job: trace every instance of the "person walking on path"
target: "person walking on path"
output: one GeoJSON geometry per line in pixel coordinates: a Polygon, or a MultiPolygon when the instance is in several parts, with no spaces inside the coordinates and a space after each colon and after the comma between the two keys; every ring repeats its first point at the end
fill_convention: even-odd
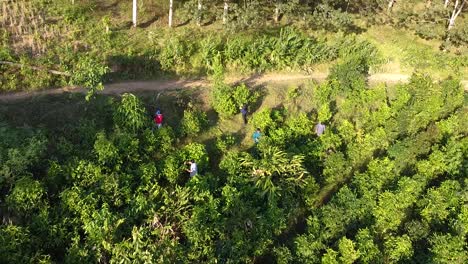
{"type": "Polygon", "coordinates": [[[190,165],[190,169],[185,170],[190,173],[190,177],[193,177],[198,174],[198,170],[196,162],[193,160],[191,160],[187,163],[190,165]]]}
{"type": "Polygon", "coordinates": [[[316,135],[320,137],[324,132],[326,127],[325,126],[325,125],[320,122],[315,126],[315,133],[318,134],[316,135]]]}
{"type": "Polygon", "coordinates": [[[248,115],[247,105],[243,105],[245,106],[241,107],[240,112],[241,112],[244,123],[245,124],[247,124],[247,113],[248,115]]]}
{"type": "Polygon", "coordinates": [[[260,128],[257,128],[255,132],[253,134],[253,139],[256,145],[257,144],[258,144],[259,141],[262,135],[261,136],[261,132],[260,128]]]}
{"type": "Polygon", "coordinates": [[[157,110],[154,117],[154,122],[159,130],[160,127],[161,128],[163,120],[163,116],[160,110],[158,108],[157,110]]]}

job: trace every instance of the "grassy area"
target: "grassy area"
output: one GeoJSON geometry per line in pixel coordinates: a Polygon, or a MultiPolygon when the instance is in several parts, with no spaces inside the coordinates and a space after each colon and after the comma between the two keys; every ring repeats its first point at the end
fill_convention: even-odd
{"type": "MultiPolygon", "coordinates": [[[[91,83],[86,76],[98,76],[100,63],[108,66],[114,71],[103,79],[109,82],[117,82],[123,80],[143,80],[173,77],[184,77],[199,78],[210,74],[210,68],[217,54],[222,54],[226,69],[230,75],[247,75],[259,72],[328,72],[331,66],[353,52],[353,48],[374,50],[367,46],[369,41],[379,52],[360,52],[372,57],[371,73],[395,73],[410,74],[415,71],[422,71],[440,79],[453,75],[468,80],[468,59],[466,47],[453,48],[447,53],[440,51],[441,40],[424,40],[411,31],[379,24],[370,26],[353,16],[357,25],[361,21],[363,25],[346,33],[311,29],[302,20],[290,23],[289,18],[284,18],[278,25],[267,19],[261,26],[235,32],[224,27],[219,18],[199,27],[194,23],[180,6],[180,2],[176,3],[174,28],[167,28],[167,1],[139,1],[139,27],[133,28],[131,24],[131,2],[102,0],[94,2],[83,1],[71,7],[69,2],[62,0],[48,10],[52,15],[63,16],[65,23],[56,25],[53,19],[41,25],[46,32],[51,25],[57,26],[54,32],[63,38],[45,39],[40,41],[41,50],[30,53],[26,46],[22,51],[5,49],[5,60],[20,61],[26,65],[42,65],[46,68],[69,72],[82,77],[75,80],[62,76],[52,76],[45,71],[33,71],[24,66],[19,72],[16,68],[1,66],[0,70],[5,70],[5,78],[0,77],[0,91],[37,90],[53,86],[63,86],[70,82],[80,85],[99,82],[93,79],[91,83]]],[[[2,45],[9,45],[9,34],[2,34],[0,38],[2,45]]],[[[15,37],[17,42],[22,38],[15,37]]]]}
{"type": "MultiPolygon", "coordinates": [[[[84,100],[84,95],[76,93],[66,93],[59,95],[44,95],[16,101],[1,103],[0,108],[0,119],[5,120],[19,127],[25,126],[39,128],[43,127],[51,131],[56,131],[66,129],[68,123],[78,122],[82,119],[97,119],[100,114],[104,116],[103,120],[111,121],[112,116],[105,114],[112,111],[112,102],[118,100],[119,96],[99,95],[89,103],[84,100]]],[[[206,112],[209,122],[207,129],[197,137],[197,141],[210,141],[221,135],[233,134],[238,140],[240,150],[245,150],[252,145],[251,135],[255,128],[250,124],[244,125],[240,114],[228,119],[220,119],[211,107],[211,87],[200,87],[191,89],[179,89],[168,91],[138,92],[134,93],[145,103],[148,117],[151,117],[157,107],[163,110],[165,117],[165,123],[172,127],[177,128],[183,115],[183,110],[187,101],[195,108],[199,108],[206,112]]],[[[294,80],[273,83],[266,86],[252,87],[261,91],[262,96],[258,104],[250,106],[250,116],[261,109],[285,106],[290,116],[300,112],[310,112],[313,106],[309,103],[313,95],[311,89],[315,84],[306,80],[294,80]],[[297,89],[301,95],[294,100],[288,99],[288,92],[297,89]]],[[[101,127],[107,127],[106,124],[95,124],[101,127]]]]}
{"type": "Polygon", "coordinates": [[[423,71],[437,78],[445,78],[451,75],[457,75],[464,79],[468,79],[468,57],[460,54],[467,54],[468,50],[467,47],[460,47],[458,52],[459,54],[445,53],[440,50],[441,41],[433,40],[424,40],[407,31],[393,28],[388,26],[375,26],[368,29],[362,36],[376,45],[385,59],[385,63],[381,65],[378,69],[374,69],[375,72],[382,72],[410,74],[416,70],[423,71]],[[465,65],[463,67],[453,67],[457,64],[465,65]]]}

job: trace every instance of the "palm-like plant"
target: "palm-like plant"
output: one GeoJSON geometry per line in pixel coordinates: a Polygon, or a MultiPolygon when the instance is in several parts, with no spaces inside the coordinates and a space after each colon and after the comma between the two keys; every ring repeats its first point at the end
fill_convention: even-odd
{"type": "Polygon", "coordinates": [[[270,201],[277,196],[281,196],[280,192],[284,190],[292,193],[296,187],[300,187],[304,182],[304,176],[308,173],[303,166],[304,157],[301,155],[296,155],[289,157],[285,152],[280,150],[276,147],[268,146],[262,151],[260,159],[255,159],[250,156],[240,158],[241,165],[248,170],[251,170],[252,179],[257,187],[262,190],[262,195],[267,195],[270,201]]]}

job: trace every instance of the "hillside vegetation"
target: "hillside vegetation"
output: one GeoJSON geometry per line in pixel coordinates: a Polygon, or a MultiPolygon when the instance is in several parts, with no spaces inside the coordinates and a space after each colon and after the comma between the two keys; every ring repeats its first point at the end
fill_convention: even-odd
{"type": "Polygon", "coordinates": [[[467,95],[460,82],[467,74],[465,1],[313,1],[183,1],[135,0],[137,19],[132,22],[132,1],[21,0],[0,2],[2,9],[0,43],[0,92],[28,91],[75,84],[87,88],[87,94],[67,93],[6,99],[0,103],[0,263],[396,263],[468,263],[468,126],[467,95]],[[208,77],[196,87],[167,90],[160,86],[145,92],[129,86],[132,93],[98,94],[104,83],[132,79],[179,78],[208,77]],[[321,72],[327,76],[323,82],[275,83],[252,86],[256,73],[321,72]],[[370,83],[369,75],[384,72],[411,74],[408,83],[370,83]],[[152,121],[157,109],[164,115],[161,129],[152,121]],[[234,75],[252,76],[236,83],[227,81],[234,75]],[[247,106],[246,123],[239,111],[247,106]],[[173,19],[166,15],[172,2],[173,19]]]}
{"type": "Polygon", "coordinates": [[[195,77],[209,74],[214,57],[220,53],[224,65],[232,73],[251,73],[269,71],[319,71],[328,72],[330,65],[334,64],[353,50],[376,48],[378,54],[370,68],[372,72],[411,73],[415,70],[423,70],[438,78],[455,76],[468,80],[467,33],[467,23],[462,11],[456,18],[456,24],[448,31],[447,21],[460,6],[461,2],[447,1],[447,6],[441,1],[424,3],[416,0],[395,3],[390,11],[386,1],[368,0],[354,3],[330,0],[318,1],[272,1],[260,0],[238,1],[225,1],[228,8],[225,13],[223,1],[174,0],[172,28],[168,26],[169,1],[153,0],[137,0],[137,14],[136,27],[132,26],[132,1],[110,0],[91,1],[85,0],[20,0],[1,2],[2,10],[0,36],[0,61],[16,64],[0,64],[0,91],[34,90],[67,85],[81,85],[94,90],[101,89],[100,82],[127,79],[146,79],[168,77],[195,77]],[[52,74],[51,69],[62,74],[52,74]]]}
{"type": "Polygon", "coordinates": [[[239,263],[266,262],[289,263],[396,263],[400,262],[447,263],[463,263],[467,261],[468,180],[466,176],[468,147],[464,91],[457,80],[449,79],[435,83],[427,75],[415,74],[409,84],[388,87],[381,85],[369,89],[365,82],[368,66],[364,57],[354,56],[333,67],[326,83],[291,87],[277,103],[265,104],[272,91],[262,88],[248,89],[244,86],[227,86],[223,79],[223,71],[217,62],[210,100],[193,90],[168,93],[157,99],[156,104],[168,115],[162,129],[154,129],[150,122],[156,100],[154,96],[125,94],[120,98],[99,96],[87,103],[81,95],[72,94],[55,98],[37,98],[26,109],[21,102],[5,104],[0,108],[2,123],[0,131],[2,224],[0,231],[0,257],[5,263],[26,262],[57,263],[185,263],[198,262],[239,263]],[[236,115],[239,106],[248,102],[250,106],[249,124],[243,126],[236,115]],[[192,159],[198,163],[199,174],[191,179],[188,175],[186,161],[192,159]],[[327,125],[325,132],[320,138],[313,131],[318,120],[327,125]],[[258,145],[254,145],[251,134],[258,126],[263,134],[258,145]]]}

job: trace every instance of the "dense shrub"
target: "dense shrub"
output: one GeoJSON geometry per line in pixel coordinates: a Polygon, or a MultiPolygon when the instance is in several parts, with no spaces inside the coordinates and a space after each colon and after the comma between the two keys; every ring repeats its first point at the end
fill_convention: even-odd
{"type": "Polygon", "coordinates": [[[310,20],[311,18],[311,25],[315,28],[325,29],[333,31],[349,31],[355,27],[353,20],[350,14],[346,12],[341,12],[343,11],[335,9],[327,4],[319,4],[315,9],[312,14],[310,20]]]}
{"type": "Polygon", "coordinates": [[[241,108],[245,105],[251,105],[256,102],[259,97],[259,93],[255,91],[250,90],[245,84],[241,84],[233,87],[227,85],[223,83],[219,83],[213,88],[212,97],[212,105],[215,110],[221,117],[226,118],[231,116],[239,112],[241,108]]]}
{"type": "Polygon", "coordinates": [[[117,108],[114,114],[114,121],[117,126],[121,128],[125,129],[129,131],[135,132],[144,127],[148,127],[149,121],[150,121],[148,117],[141,101],[133,94],[125,93],[122,97],[121,103],[117,108]]]}
{"type": "Polygon", "coordinates": [[[194,136],[201,132],[204,127],[206,127],[207,123],[207,118],[206,113],[199,110],[189,109],[185,109],[183,117],[181,121],[181,126],[182,134],[185,135],[190,136],[194,136]]]}

